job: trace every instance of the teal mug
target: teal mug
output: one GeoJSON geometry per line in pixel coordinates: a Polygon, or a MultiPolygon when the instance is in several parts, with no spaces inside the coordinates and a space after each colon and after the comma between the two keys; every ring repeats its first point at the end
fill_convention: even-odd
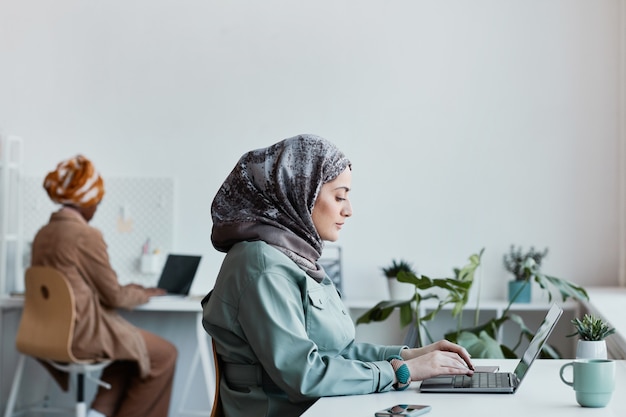
{"type": "Polygon", "coordinates": [[[570,362],[562,366],[560,370],[560,378],[566,384],[573,387],[575,391],[578,404],[584,407],[604,407],[609,403],[615,386],[615,364],[613,360],[599,359],[579,359],[573,362],[570,362]],[[573,381],[566,380],[564,376],[564,370],[569,367],[573,367],[573,381]]]}

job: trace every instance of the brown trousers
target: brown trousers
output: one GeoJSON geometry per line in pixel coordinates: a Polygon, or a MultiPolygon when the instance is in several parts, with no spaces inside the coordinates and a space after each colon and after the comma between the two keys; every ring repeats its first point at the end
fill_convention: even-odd
{"type": "Polygon", "coordinates": [[[112,385],[110,389],[100,387],[90,407],[110,417],[167,417],[168,415],[177,356],[176,347],[168,341],[143,329],[139,329],[145,342],[150,360],[150,372],[146,379],[140,379],[137,364],[131,361],[117,361],[105,368],[101,375],[101,379],[112,385]]]}

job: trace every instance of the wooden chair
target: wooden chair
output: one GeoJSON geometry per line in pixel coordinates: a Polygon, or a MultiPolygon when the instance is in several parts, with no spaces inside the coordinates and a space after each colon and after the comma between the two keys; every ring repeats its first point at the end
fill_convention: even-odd
{"type": "Polygon", "coordinates": [[[210,417],[225,417],[221,401],[219,396],[220,390],[220,381],[221,377],[219,364],[220,362],[216,349],[215,341],[212,338],[212,347],[214,363],[215,375],[216,378],[214,395],[213,404],[210,417]]]}
{"type": "MultiPolygon", "coordinates": [[[[71,288],[64,276],[55,269],[48,267],[29,267],[25,274],[25,295],[23,311],[16,338],[16,347],[21,354],[18,362],[4,417],[13,417],[16,400],[24,368],[25,354],[46,363],[54,368],[76,377],[76,403],[74,409],[76,417],[84,417],[87,409],[84,396],[86,378],[104,387],[111,388],[108,384],[92,376],[92,372],[99,372],[111,363],[111,361],[84,360],[75,358],[71,350],[76,315],[74,296],[71,288]]],[[[67,409],[38,408],[47,412],[63,412],[67,413],[67,409]]],[[[18,410],[19,414],[25,410],[18,410]]]]}

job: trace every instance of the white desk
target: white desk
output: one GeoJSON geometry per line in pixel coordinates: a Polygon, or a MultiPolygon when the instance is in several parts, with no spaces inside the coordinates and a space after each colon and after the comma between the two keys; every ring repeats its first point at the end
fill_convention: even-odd
{"type": "MultiPolygon", "coordinates": [[[[196,416],[209,416],[212,404],[215,380],[211,347],[208,342],[209,338],[202,326],[202,311],[199,297],[180,299],[167,296],[153,299],[149,303],[139,306],[131,311],[120,310],[121,315],[137,326],[160,335],[174,343],[179,353],[170,413],[173,416],[191,415],[196,416]],[[194,385],[194,377],[203,378],[194,385]],[[192,409],[187,407],[191,403],[195,405],[192,409]],[[189,339],[189,334],[194,334],[193,339],[189,339]]],[[[0,297],[0,373],[1,377],[0,392],[0,412],[4,409],[9,387],[12,382],[13,369],[2,369],[3,362],[10,365],[17,356],[14,345],[14,337],[19,319],[19,314],[23,304],[23,297],[0,297]],[[17,310],[18,314],[7,315],[17,310]],[[10,343],[6,338],[11,338],[10,343]]]]}
{"type": "MultiPolygon", "coordinates": [[[[375,412],[399,403],[410,404],[426,404],[432,406],[432,411],[425,416],[450,416],[459,415],[469,417],[484,415],[505,415],[509,417],[569,417],[582,416],[605,417],[626,417],[626,397],[624,393],[626,386],[626,361],[617,361],[616,388],[608,407],[597,409],[580,407],[576,402],[574,390],[562,382],[559,376],[559,368],[571,360],[537,360],[532,366],[522,384],[515,394],[428,394],[418,392],[419,382],[415,382],[405,391],[398,392],[394,391],[367,395],[321,398],[302,417],[325,417],[343,415],[353,417],[373,417],[375,412]]],[[[512,371],[518,360],[476,360],[475,364],[486,365],[499,364],[502,371],[512,371]]]]}

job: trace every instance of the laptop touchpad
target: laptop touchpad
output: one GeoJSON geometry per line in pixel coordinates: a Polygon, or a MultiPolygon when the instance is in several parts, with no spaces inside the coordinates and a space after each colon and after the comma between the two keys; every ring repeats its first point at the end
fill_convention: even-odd
{"type": "Polygon", "coordinates": [[[427,381],[429,386],[438,385],[449,385],[453,383],[454,377],[446,376],[441,376],[437,377],[431,378],[427,381]]]}

